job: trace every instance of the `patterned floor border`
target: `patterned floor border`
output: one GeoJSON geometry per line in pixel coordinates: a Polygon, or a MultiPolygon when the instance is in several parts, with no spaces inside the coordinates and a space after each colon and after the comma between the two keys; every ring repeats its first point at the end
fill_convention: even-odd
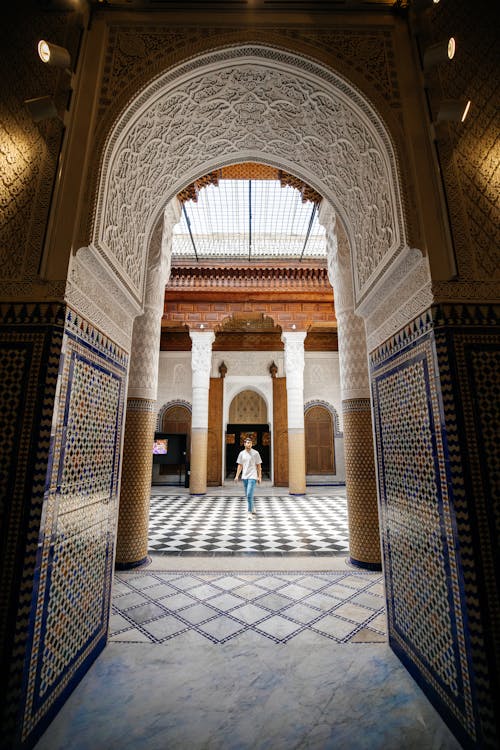
{"type": "Polygon", "coordinates": [[[236,637],[256,634],[277,644],[286,644],[300,635],[307,635],[319,641],[332,640],[337,643],[381,642],[386,640],[385,604],[381,574],[364,571],[331,571],[325,572],[285,571],[241,571],[235,572],[211,571],[145,571],[116,572],[113,591],[110,641],[164,643],[188,633],[199,640],[207,640],[215,644],[223,644],[236,637]]]}

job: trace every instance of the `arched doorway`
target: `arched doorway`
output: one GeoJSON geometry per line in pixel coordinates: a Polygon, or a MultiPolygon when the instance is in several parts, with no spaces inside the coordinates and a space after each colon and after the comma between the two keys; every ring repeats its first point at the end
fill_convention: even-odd
{"type": "Polygon", "coordinates": [[[241,391],[232,399],[229,409],[229,421],[226,426],[225,444],[226,448],[226,477],[233,477],[236,469],[236,461],[238,454],[243,448],[243,443],[246,437],[250,437],[253,443],[253,447],[258,451],[261,457],[263,478],[270,478],[270,467],[271,443],[266,403],[263,397],[251,388],[241,391]]]}
{"type": "Polygon", "coordinates": [[[306,410],[305,415],[306,470],[307,475],[336,474],[335,463],[334,436],[332,415],[324,406],[314,406],[306,410]]]}
{"type": "MultiPolygon", "coordinates": [[[[160,427],[159,431],[165,433],[186,435],[186,466],[189,466],[190,456],[191,430],[191,411],[189,407],[182,404],[176,403],[167,406],[159,416],[160,427]]],[[[159,464],[159,477],[164,479],[171,478],[178,475],[179,471],[179,467],[175,465],[165,464],[159,464]]]]}
{"type": "MultiPolygon", "coordinates": [[[[251,159],[281,166],[305,180],[330,201],[344,225],[352,250],[355,303],[368,317],[374,305],[373,292],[407,248],[397,160],[387,128],[368,101],[354,87],[327,68],[281,50],[254,46],[217,51],[168,71],[144,88],[114,125],[103,156],[95,170],[101,172],[91,241],[71,258],[66,301],[85,321],[74,325],[73,337],[80,336],[87,320],[100,325],[111,340],[123,346],[124,370],[130,350],[132,320],[142,311],[144,284],[150,238],[166,204],[186,183],[220,165],[251,159]],[[102,289],[108,282],[122,311],[113,318],[113,310],[103,310],[102,289]],[[108,274],[101,286],[86,283],[93,265],[108,274]]],[[[108,541],[88,563],[82,555],[82,570],[108,596],[111,582],[108,570],[98,566],[102,560],[112,558],[113,535],[100,535],[108,541]]],[[[32,632],[38,632],[46,621],[44,599],[58,599],[57,575],[49,579],[44,569],[40,577],[32,632]]],[[[68,687],[79,679],[80,664],[75,658],[87,644],[75,637],[71,661],[64,674],[68,687]]],[[[51,544],[55,529],[50,518],[43,530],[45,546],[51,544]]],[[[381,344],[387,335],[382,314],[377,329],[381,344]]],[[[105,637],[90,643],[88,652],[95,656],[105,637]]],[[[116,466],[119,462],[121,442],[116,440],[116,466]]],[[[427,306],[425,294],[417,309],[418,314],[427,306]]],[[[112,380],[105,384],[113,404],[112,380]]],[[[62,556],[57,560],[62,570],[68,561],[62,556]]],[[[113,522],[114,505],[105,516],[113,522]]],[[[33,648],[32,663],[37,664],[36,644],[33,648]]],[[[95,597],[95,612],[101,605],[101,597],[95,597]]],[[[99,620],[103,625],[108,612],[104,611],[99,620]]],[[[31,672],[26,679],[36,681],[31,672]]],[[[419,283],[424,288],[427,277],[419,283]]]]}

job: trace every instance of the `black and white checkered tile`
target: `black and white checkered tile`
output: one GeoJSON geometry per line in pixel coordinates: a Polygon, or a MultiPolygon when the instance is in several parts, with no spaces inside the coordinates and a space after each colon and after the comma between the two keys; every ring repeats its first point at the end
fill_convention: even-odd
{"type": "Polygon", "coordinates": [[[180,555],[342,555],[348,554],[348,533],[346,499],[340,496],[314,496],[308,495],[303,497],[271,496],[256,498],[255,507],[258,513],[253,519],[248,518],[246,502],[242,496],[214,496],[192,497],[184,495],[152,494],[149,529],[149,550],[153,553],[180,555]]]}
{"type": "Polygon", "coordinates": [[[285,643],[304,633],[309,642],[329,639],[339,643],[384,642],[386,629],[382,575],[368,571],[344,572],[240,572],[236,573],[214,572],[137,572],[115,573],[109,638],[114,641],[162,643],[178,636],[188,635],[191,643],[206,640],[216,643],[224,643],[237,636],[256,635],[277,643],[285,643]]]}

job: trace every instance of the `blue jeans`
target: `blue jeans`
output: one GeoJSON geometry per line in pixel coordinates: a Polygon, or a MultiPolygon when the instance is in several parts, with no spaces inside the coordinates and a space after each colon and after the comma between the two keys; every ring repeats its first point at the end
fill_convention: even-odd
{"type": "Polygon", "coordinates": [[[256,479],[249,478],[251,479],[243,479],[243,484],[245,489],[245,493],[247,500],[248,508],[248,512],[251,513],[254,508],[254,503],[253,499],[256,482],[256,479]]]}

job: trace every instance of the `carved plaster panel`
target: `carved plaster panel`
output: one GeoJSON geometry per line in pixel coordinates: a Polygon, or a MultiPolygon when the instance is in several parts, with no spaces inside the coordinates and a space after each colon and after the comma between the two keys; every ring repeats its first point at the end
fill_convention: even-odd
{"type": "Polygon", "coordinates": [[[292,388],[303,388],[303,382],[305,361],[304,342],[306,336],[306,332],[283,332],[281,338],[285,345],[284,354],[285,371],[287,379],[287,387],[289,391],[292,388]]]}
{"type": "Polygon", "coordinates": [[[140,311],[139,306],[134,302],[117,281],[108,266],[95,251],[92,247],[82,248],[70,260],[65,297],[65,301],[110,338],[128,352],[130,352],[133,322],[135,317],[140,311]]]}
{"type": "MultiPolygon", "coordinates": [[[[433,14],[433,22],[429,30],[429,44],[437,42],[452,35],[460,40],[460,53],[455,56],[452,65],[438,66],[430,79],[433,111],[437,111],[440,101],[448,99],[472,99],[472,106],[463,127],[455,127],[451,124],[444,125],[438,132],[437,144],[440,156],[460,281],[482,280],[487,283],[500,278],[500,209],[498,104],[500,95],[498,32],[498,8],[496,3],[481,2],[479,12],[471,15],[469,3],[464,0],[455,0],[453,4],[443,3],[433,14]]],[[[487,286],[482,287],[482,293],[479,287],[463,287],[463,300],[486,299],[487,286]]],[[[490,288],[489,299],[498,298],[498,293],[490,288]]],[[[454,287],[459,302],[460,285],[454,287]]]]}
{"type": "Polygon", "coordinates": [[[210,375],[212,352],[212,344],[215,338],[215,334],[211,331],[207,332],[198,332],[190,331],[190,336],[192,341],[191,364],[193,376],[193,385],[196,380],[201,378],[204,382],[209,379],[210,375]]]}
{"type": "Polygon", "coordinates": [[[283,352],[277,351],[268,351],[264,352],[252,351],[251,358],[247,353],[235,351],[214,352],[212,359],[212,364],[211,377],[218,377],[219,373],[218,368],[223,360],[227,367],[227,374],[233,376],[267,376],[271,377],[269,370],[270,365],[274,361],[278,368],[278,377],[284,376],[283,356],[283,352]]]}
{"type": "MultiPolygon", "coordinates": [[[[435,301],[430,280],[430,272],[427,258],[423,257],[416,251],[411,260],[417,263],[410,262],[406,267],[406,273],[394,273],[394,284],[390,284],[391,278],[381,291],[379,305],[371,314],[366,316],[367,342],[368,351],[370,352],[430,307],[435,301]]],[[[398,267],[400,272],[404,269],[406,265],[402,264],[398,267]]]]}
{"type": "Polygon", "coordinates": [[[161,328],[161,312],[147,308],[144,313],[135,319],[133,329],[132,350],[130,362],[128,396],[130,397],[157,400],[158,376],[159,345],[161,328]]]}
{"type": "Polygon", "coordinates": [[[347,82],[326,69],[304,59],[263,47],[223,50],[189,62],[159,77],[138,96],[116,125],[106,148],[95,220],[94,242],[117,270],[132,295],[140,297],[144,279],[144,244],[148,229],[163,204],[189,180],[212,164],[221,166],[246,158],[283,166],[315,186],[334,203],[349,229],[353,249],[356,299],[365,296],[389,262],[404,247],[404,230],[395,155],[385,128],[365,99],[347,82]]]}

